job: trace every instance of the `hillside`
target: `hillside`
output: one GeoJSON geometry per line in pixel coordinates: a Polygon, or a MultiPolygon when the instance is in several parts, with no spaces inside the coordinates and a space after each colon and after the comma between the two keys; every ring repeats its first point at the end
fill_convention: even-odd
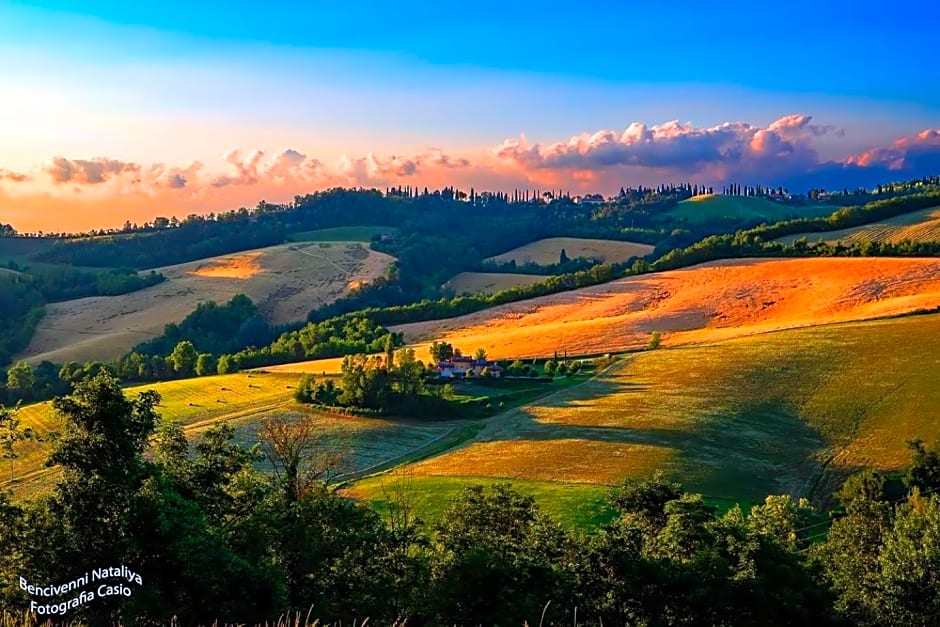
{"type": "Polygon", "coordinates": [[[58,363],[69,361],[104,360],[119,357],[138,343],[161,334],[167,323],[180,321],[201,302],[228,300],[237,293],[244,293],[257,303],[264,316],[273,324],[303,320],[310,309],[337,299],[359,283],[380,276],[392,259],[387,255],[373,251],[359,243],[297,243],[276,246],[156,269],[168,278],[164,283],[122,296],[85,298],[47,305],[45,316],[26,351],[17,358],[35,362],[49,360],[58,363]]]}
{"type": "Polygon", "coordinates": [[[565,250],[567,257],[572,260],[579,257],[597,258],[609,263],[625,261],[632,257],[642,257],[653,251],[653,246],[632,242],[564,237],[558,237],[538,240],[487,259],[499,263],[506,263],[513,260],[518,264],[533,263],[540,265],[555,264],[559,262],[561,251],[565,250]]]}
{"type": "Polygon", "coordinates": [[[831,243],[839,242],[858,243],[867,241],[896,243],[906,240],[918,242],[940,241],[940,207],[932,207],[872,223],[835,231],[802,233],[779,238],[775,241],[788,245],[804,237],[810,242],[822,240],[831,243]]]}
{"type": "Polygon", "coordinates": [[[474,294],[479,293],[492,294],[502,290],[522,285],[537,283],[543,281],[548,277],[536,275],[512,273],[497,273],[463,272],[448,280],[443,287],[453,290],[455,294],[460,295],[465,293],[474,294]]]}
{"type": "MultiPolygon", "coordinates": [[[[603,375],[492,419],[470,443],[401,469],[419,493],[426,484],[445,494],[449,480],[461,486],[475,477],[520,479],[538,493],[551,492],[544,487],[551,484],[562,499],[577,493],[595,506],[603,486],[662,468],[687,487],[717,500],[755,500],[770,492],[804,495],[823,502],[847,472],[869,466],[894,471],[910,459],[905,442],[918,436],[933,446],[940,438],[940,314],[895,319],[797,329],[704,345],[646,352],[629,356],[603,375]]],[[[357,483],[351,490],[365,498],[378,498],[378,478],[357,483]]]]}
{"type": "Polygon", "coordinates": [[[762,198],[727,195],[701,195],[679,202],[677,206],[663,213],[675,219],[684,219],[692,222],[703,223],[708,221],[725,219],[752,220],[758,219],[769,223],[792,217],[810,217],[830,214],[838,208],[827,205],[816,205],[804,207],[788,205],[762,198]]]}
{"type": "Polygon", "coordinates": [[[799,259],[747,259],[725,260],[673,271],[629,277],[606,284],[510,304],[451,319],[399,325],[393,330],[403,332],[408,343],[420,344],[443,338],[466,350],[484,347],[491,357],[545,357],[564,350],[571,354],[600,354],[645,346],[652,331],[661,331],[665,345],[706,342],[782,329],[886,316],[940,306],[940,260],[903,258],[803,258],[799,259]]]}

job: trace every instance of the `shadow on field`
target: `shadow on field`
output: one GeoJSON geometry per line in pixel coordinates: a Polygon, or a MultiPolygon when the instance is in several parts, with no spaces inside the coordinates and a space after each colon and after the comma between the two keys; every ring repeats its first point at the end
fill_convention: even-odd
{"type": "MultiPolygon", "coordinates": [[[[578,440],[658,447],[670,450],[661,468],[691,491],[720,499],[760,501],[769,494],[828,498],[833,482],[820,480],[832,452],[830,445],[814,427],[803,420],[792,398],[781,397],[772,387],[758,394],[759,385],[745,391],[724,385],[714,398],[697,399],[700,410],[672,417],[669,402],[683,395],[701,393],[701,388],[675,388],[658,390],[656,385],[634,381],[621,370],[538,400],[509,413],[488,425],[476,441],[525,441],[578,440]],[[818,482],[826,494],[815,494],[818,482]]],[[[611,455],[594,453],[599,475],[609,476],[619,466],[634,474],[655,471],[656,467],[637,469],[643,462],[637,457],[631,460],[629,447],[618,454],[613,446],[611,455]]],[[[758,367],[739,374],[758,382],[765,373],[758,367]]],[[[527,463],[523,460],[507,460],[510,465],[527,463]]]]}

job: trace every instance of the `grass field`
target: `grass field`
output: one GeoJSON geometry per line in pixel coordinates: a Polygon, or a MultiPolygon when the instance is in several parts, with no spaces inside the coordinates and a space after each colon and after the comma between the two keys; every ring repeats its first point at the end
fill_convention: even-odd
{"type": "MultiPolygon", "coordinates": [[[[388,498],[397,491],[405,492],[414,510],[426,523],[433,524],[441,519],[449,502],[468,486],[475,484],[492,485],[503,480],[484,477],[460,476],[439,477],[433,476],[414,476],[409,473],[390,473],[367,478],[358,482],[343,492],[348,495],[371,504],[381,513],[386,513],[388,498]]],[[[606,499],[609,488],[605,486],[515,479],[511,483],[520,492],[534,496],[542,509],[569,528],[595,528],[613,519],[613,511],[608,507],[606,499]]]]}
{"type": "Polygon", "coordinates": [[[644,347],[653,331],[660,331],[665,346],[714,341],[775,330],[872,318],[940,307],[940,260],[905,258],[803,258],[799,259],[742,259],[713,262],[679,270],[629,277],[600,285],[504,305],[460,317],[395,326],[392,330],[404,332],[406,341],[424,351],[423,344],[442,339],[468,351],[483,347],[492,358],[543,357],[567,350],[569,354],[600,354],[644,347]]]}
{"type": "Polygon", "coordinates": [[[399,231],[394,227],[375,225],[365,225],[363,226],[337,227],[294,233],[287,236],[290,242],[306,242],[310,241],[317,242],[370,242],[373,236],[386,234],[393,235],[399,231]]]}
{"type": "Polygon", "coordinates": [[[488,259],[499,263],[504,263],[514,260],[518,265],[529,262],[541,265],[555,264],[559,262],[562,249],[564,249],[568,258],[573,259],[578,257],[597,258],[610,263],[625,261],[634,256],[641,257],[651,253],[654,247],[650,245],[623,241],[559,237],[539,240],[514,249],[488,259]]]}
{"type": "Polygon", "coordinates": [[[282,245],[157,269],[169,279],[153,287],[120,296],[85,298],[47,305],[45,316],[26,351],[17,357],[36,363],[46,359],[60,364],[67,361],[105,360],[120,357],[138,343],[161,334],[167,323],[180,321],[200,303],[209,301],[226,302],[237,293],[244,293],[253,299],[267,320],[278,324],[303,320],[311,309],[339,298],[361,282],[379,277],[393,258],[373,251],[358,243],[327,243],[323,242],[282,245]]]}
{"type": "Polygon", "coordinates": [[[837,207],[826,205],[814,205],[803,207],[788,205],[757,197],[714,195],[701,195],[679,202],[678,206],[664,213],[673,218],[687,220],[691,222],[703,222],[731,218],[743,220],[758,219],[769,222],[773,222],[792,217],[808,217],[830,215],[837,207]]]}
{"type": "Polygon", "coordinates": [[[789,245],[804,236],[809,242],[824,241],[832,243],[839,242],[858,243],[866,241],[897,243],[904,240],[909,240],[919,242],[940,241],[940,206],[897,216],[893,218],[852,228],[833,231],[796,234],[777,239],[776,241],[789,245]]]}
{"type": "Polygon", "coordinates": [[[463,272],[450,279],[443,287],[453,289],[457,295],[468,293],[473,294],[481,293],[492,294],[509,288],[541,282],[549,277],[526,274],[463,272]]]}
{"type": "MultiPolygon", "coordinates": [[[[238,441],[249,446],[258,440],[257,433],[264,420],[276,416],[297,417],[307,412],[317,417],[318,433],[325,450],[343,457],[336,472],[341,476],[376,470],[393,460],[405,459],[439,443],[456,443],[468,423],[453,421],[427,422],[362,418],[337,415],[313,410],[293,402],[292,395],[299,376],[292,374],[264,374],[255,373],[214,376],[160,383],[130,388],[125,392],[132,397],[143,390],[156,389],[163,397],[158,411],[164,419],[180,422],[191,440],[213,424],[224,421],[235,428],[238,441]]],[[[17,450],[21,457],[15,461],[16,481],[12,485],[17,496],[28,496],[48,488],[57,475],[55,469],[46,469],[42,465],[49,451],[48,445],[26,442],[17,450]]],[[[61,429],[61,422],[48,402],[22,408],[18,414],[24,426],[30,426],[42,433],[61,429]]],[[[8,477],[8,467],[0,464],[0,487],[8,477]]]]}
{"type": "MultiPolygon", "coordinates": [[[[602,375],[491,419],[474,439],[450,451],[407,465],[401,472],[414,484],[418,500],[430,501],[452,494],[478,476],[488,482],[506,478],[545,495],[545,507],[561,512],[574,508],[571,521],[595,518],[602,487],[629,477],[644,477],[658,468],[717,503],[754,503],[769,494],[805,495],[821,503],[850,471],[869,466],[892,471],[910,461],[905,441],[918,436],[931,445],[940,443],[940,314],[783,331],[707,345],[636,353],[602,375]],[[546,486],[571,495],[574,503],[563,503],[546,486]],[[577,512],[579,499],[584,499],[585,512],[577,512]]],[[[352,485],[352,493],[371,500],[381,500],[379,476],[352,485]]],[[[439,505],[428,503],[423,506],[432,516],[439,505]]]]}

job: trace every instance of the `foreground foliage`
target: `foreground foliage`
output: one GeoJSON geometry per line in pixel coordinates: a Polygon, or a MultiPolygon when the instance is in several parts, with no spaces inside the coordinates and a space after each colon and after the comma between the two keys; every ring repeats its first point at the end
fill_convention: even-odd
{"type": "Polygon", "coordinates": [[[576,607],[579,624],[717,625],[824,624],[928,624],[940,609],[940,498],[936,495],[939,457],[915,441],[915,458],[902,483],[868,471],[846,482],[828,539],[817,543],[829,521],[813,522],[808,504],[773,495],[747,513],[736,507],[718,517],[714,507],[661,476],[626,483],[610,495],[616,518],[592,536],[565,531],[541,510],[535,500],[505,484],[469,487],[451,504],[441,522],[429,529],[412,514],[406,489],[392,499],[388,518],[338,495],[321,480],[327,466],[303,422],[279,421],[264,428],[260,446],[245,448],[234,443],[231,429],[222,424],[207,431],[192,455],[179,426],[161,421],[155,410],[160,397],[150,391],[128,400],[113,377],[102,372],[54,403],[66,425],[48,461],[65,470],[53,495],[17,506],[0,496],[0,604],[10,609],[29,607],[17,578],[44,583],[67,581],[96,565],[127,564],[144,580],[131,597],[98,598],[67,617],[97,625],[118,618],[126,624],[202,624],[272,620],[287,611],[305,612],[313,605],[322,621],[363,619],[385,625],[407,616],[410,624],[570,624],[576,607]],[[253,467],[265,455],[278,472],[267,478],[253,467]]]}

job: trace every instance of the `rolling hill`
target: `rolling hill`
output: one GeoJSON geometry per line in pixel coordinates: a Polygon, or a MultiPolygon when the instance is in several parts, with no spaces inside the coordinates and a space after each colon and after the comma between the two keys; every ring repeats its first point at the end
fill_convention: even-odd
{"type": "Polygon", "coordinates": [[[361,282],[380,276],[392,258],[357,243],[320,243],[286,244],[156,269],[167,277],[167,281],[143,290],[119,296],[84,298],[47,305],[45,316],[26,351],[16,358],[36,363],[46,359],[60,364],[67,361],[106,360],[121,356],[138,343],[161,334],[167,323],[180,321],[201,302],[211,301],[224,302],[241,292],[254,300],[265,317],[274,324],[303,320],[311,309],[339,298],[361,282]]]}
{"type": "Polygon", "coordinates": [[[543,265],[557,264],[560,259],[560,254],[563,249],[570,260],[578,257],[597,258],[610,263],[627,261],[631,257],[642,257],[652,252],[654,247],[649,245],[632,242],[564,237],[558,237],[539,240],[492,257],[487,260],[499,263],[504,263],[514,260],[517,264],[532,263],[543,265]]]}
{"type": "Polygon", "coordinates": [[[834,231],[802,233],[779,238],[775,241],[788,245],[804,237],[810,242],[822,240],[831,243],[839,242],[858,243],[866,241],[896,243],[906,240],[919,242],[940,241],[940,207],[934,207],[901,215],[888,219],[851,228],[834,231]]]}
{"type": "Polygon", "coordinates": [[[684,219],[690,222],[704,223],[709,221],[725,219],[750,220],[758,220],[773,222],[794,217],[808,217],[828,215],[838,208],[828,205],[793,206],[762,198],[755,197],[716,195],[696,196],[678,203],[676,207],[664,213],[676,219],[684,219]]]}
{"type": "Polygon", "coordinates": [[[564,350],[573,355],[615,352],[645,346],[652,331],[661,331],[665,345],[700,343],[782,329],[887,316],[940,306],[940,260],[905,258],[804,258],[796,259],[738,259],[713,262],[678,270],[629,277],[605,284],[509,304],[455,318],[395,326],[393,330],[403,332],[407,342],[420,346],[442,338],[468,352],[482,346],[491,358],[545,357],[564,350]]]}
{"type": "MultiPolygon", "coordinates": [[[[662,469],[691,489],[716,500],[750,502],[775,493],[809,496],[822,503],[848,473],[865,466],[894,471],[911,459],[905,442],[918,436],[931,445],[940,443],[940,314],[796,329],[702,345],[633,354],[595,378],[491,419],[474,439],[454,449],[401,468],[418,494],[431,487],[439,494],[450,493],[476,478],[521,480],[523,486],[550,499],[583,498],[592,518],[607,485],[662,469]]],[[[362,498],[381,501],[377,488],[384,479],[376,477],[354,484],[350,490],[362,498]]],[[[432,516],[436,506],[429,495],[422,497],[432,516]]]]}

